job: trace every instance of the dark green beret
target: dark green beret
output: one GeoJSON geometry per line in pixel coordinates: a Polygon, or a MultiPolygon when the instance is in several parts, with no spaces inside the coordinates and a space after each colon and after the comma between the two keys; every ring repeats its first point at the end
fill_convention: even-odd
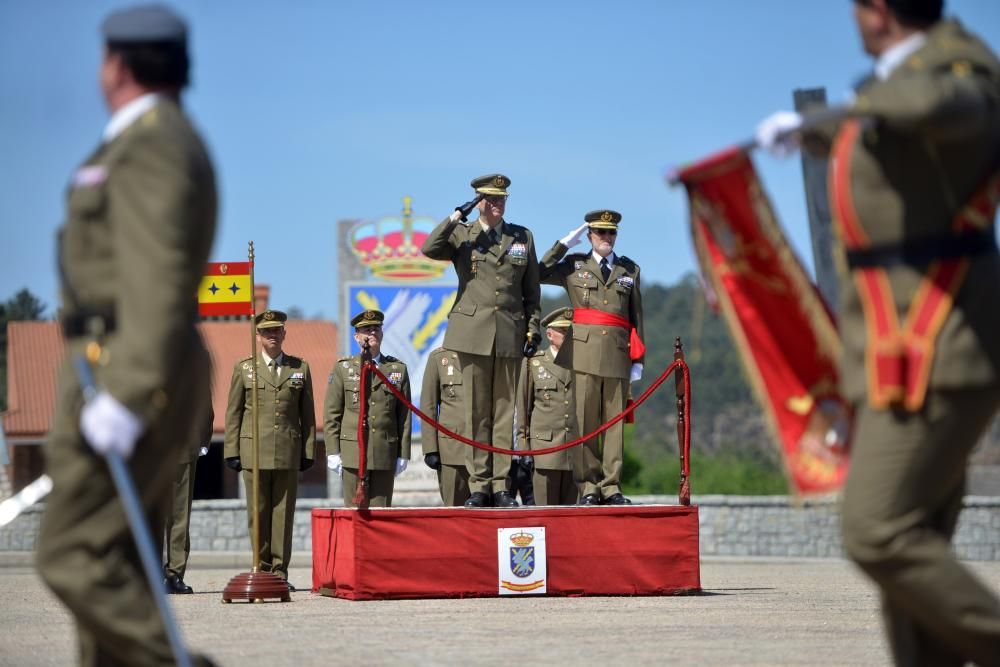
{"type": "Polygon", "coordinates": [[[622,218],[621,214],[615,211],[607,209],[602,209],[589,212],[584,216],[585,222],[589,223],[589,228],[594,229],[616,229],[622,218]]]}
{"type": "Polygon", "coordinates": [[[287,314],[281,311],[268,309],[256,316],[255,320],[256,328],[261,329],[283,327],[287,319],[287,314]]]}
{"type": "Polygon", "coordinates": [[[511,180],[507,177],[501,174],[491,174],[478,177],[471,181],[471,185],[476,192],[488,195],[499,195],[508,196],[506,188],[510,186],[511,180]]]}
{"type": "Polygon", "coordinates": [[[354,316],[351,320],[351,325],[356,329],[372,325],[382,326],[384,321],[384,313],[377,310],[366,310],[354,316]]]}
{"type": "Polygon", "coordinates": [[[136,43],[169,42],[184,44],[187,38],[187,27],[183,19],[172,10],[164,5],[154,4],[134,6],[116,11],[107,16],[102,25],[101,32],[108,43],[136,43]]]}

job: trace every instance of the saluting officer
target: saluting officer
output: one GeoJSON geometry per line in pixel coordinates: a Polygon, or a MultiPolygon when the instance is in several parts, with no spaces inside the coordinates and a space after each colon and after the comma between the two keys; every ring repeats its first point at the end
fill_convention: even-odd
{"type": "MultiPolygon", "coordinates": [[[[422,251],[428,258],[452,261],[459,279],[458,298],[450,314],[444,342],[444,348],[458,353],[464,378],[465,396],[471,411],[471,435],[475,440],[506,449],[512,448],[514,406],[518,368],[522,357],[533,353],[541,339],[539,331],[540,290],[538,265],[533,237],[527,228],[505,221],[504,214],[510,179],[501,174],[492,174],[471,180],[478,198],[456,210],[433,230],[423,244],[422,251]],[[479,219],[467,225],[459,223],[475,207],[479,212],[479,219]]],[[[510,507],[518,505],[509,493],[507,476],[511,458],[477,449],[472,453],[469,482],[471,494],[466,506],[483,507],[492,502],[495,506],[510,507]]]]}
{"type": "MultiPolygon", "coordinates": [[[[875,58],[874,76],[862,83],[834,137],[821,128],[805,132],[809,149],[829,149],[831,208],[842,246],[839,328],[843,338],[842,379],[844,394],[854,403],[856,420],[843,504],[843,540],[848,555],[880,586],[887,636],[897,665],[1000,665],[1000,599],[955,558],[950,543],[962,505],[968,457],[1000,407],[1000,263],[995,234],[996,201],[1000,192],[1000,62],[984,43],[955,20],[942,20],[942,0],[856,0],[853,12],[865,50],[875,58]]],[[[757,131],[761,145],[784,155],[795,147],[802,118],[785,111],[768,118],[757,131]]]]}
{"type": "MultiPolygon", "coordinates": [[[[421,410],[455,433],[469,437],[469,413],[466,405],[462,371],[458,353],[441,347],[435,350],[429,355],[424,374],[421,393],[421,410]]],[[[455,440],[429,426],[422,428],[422,445],[425,463],[437,472],[441,497],[445,506],[461,506],[470,498],[469,481],[469,469],[473,448],[455,440]]]]}
{"type": "MultiPolygon", "coordinates": [[[[541,263],[541,282],[565,287],[574,310],[570,356],[573,370],[578,424],[581,434],[589,433],[625,409],[630,383],[641,378],[644,358],[643,325],[639,266],[629,258],[616,255],[613,250],[622,215],[614,210],[596,210],[585,214],[585,223],[560,240],[546,253],[541,263]],[[579,244],[585,232],[591,243],[591,252],[566,255],[568,249],[579,244]]],[[[621,492],[620,482],[623,460],[623,424],[620,420],[603,434],[603,452],[597,436],[574,450],[574,471],[584,505],[609,504],[619,505],[631,503],[621,492]]]]}
{"type": "Polygon", "coordinates": [[[80,663],[87,665],[174,665],[174,657],[104,456],[111,450],[126,459],[156,546],[162,545],[164,505],[182,448],[190,445],[191,423],[201,424],[208,402],[210,358],[195,327],[197,309],[194,297],[215,235],[217,199],[213,167],[201,138],[180,106],[181,92],[188,84],[187,24],[168,8],[157,5],[125,8],[109,15],[102,25],[104,51],[100,66],[100,86],[111,115],[98,148],[73,175],[68,189],[66,222],[59,234],[63,334],[67,348],[60,374],[59,398],[45,452],[47,473],[54,479],[38,537],[37,564],[42,578],[76,618],[80,663]],[[89,350],[99,394],[85,404],[71,363],[89,350]]]}
{"type": "Polygon", "coordinates": [[[258,442],[260,467],[258,477],[259,556],[262,570],[271,572],[286,580],[292,551],[292,541],[299,472],[310,468],[315,457],[315,414],[311,373],[307,361],[283,352],[287,314],[277,310],[267,310],[256,316],[257,341],[262,351],[255,359],[245,358],[235,363],[228,400],[224,450],[227,467],[242,472],[248,499],[248,528],[253,531],[252,487],[253,483],[252,418],[252,394],[253,372],[258,372],[258,442]]]}
{"type": "Polygon", "coordinates": [[[195,445],[182,450],[175,479],[171,489],[170,502],[165,523],[166,542],[164,570],[164,584],[167,592],[171,594],[191,594],[194,590],[183,581],[190,552],[190,520],[195,483],[195,476],[199,457],[208,453],[213,433],[214,412],[209,394],[208,401],[208,412],[204,421],[190,439],[195,445]]]}
{"type": "MultiPolygon", "coordinates": [[[[547,448],[569,442],[578,437],[577,418],[573,388],[574,374],[568,364],[559,354],[572,325],[573,308],[559,308],[541,319],[549,342],[549,347],[524,360],[519,380],[518,423],[518,441],[526,444],[526,450],[547,448]]],[[[578,501],[578,490],[573,478],[572,449],[566,449],[555,453],[533,456],[533,485],[535,502],[540,505],[572,505],[578,501]]]]}
{"type": "MultiPolygon", "coordinates": [[[[366,415],[367,424],[366,471],[368,478],[368,502],[371,507],[391,507],[395,478],[407,468],[411,450],[411,414],[409,408],[395,396],[380,378],[373,373],[369,375],[368,401],[366,415]]],[[[361,354],[339,359],[330,374],[325,403],[324,433],[328,456],[328,467],[342,475],[344,504],[351,507],[358,479],[359,465],[358,421],[360,403],[366,399],[360,392],[361,354]]],[[[360,347],[368,347],[372,360],[397,390],[410,400],[410,384],[407,369],[403,361],[382,353],[384,313],[377,310],[366,310],[354,316],[350,323],[355,329],[354,338],[360,347]]]]}

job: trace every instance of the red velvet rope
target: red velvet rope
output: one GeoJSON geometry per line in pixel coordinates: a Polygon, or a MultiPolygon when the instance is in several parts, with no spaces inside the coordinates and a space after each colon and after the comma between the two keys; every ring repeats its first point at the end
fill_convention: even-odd
{"type": "MultiPolygon", "coordinates": [[[[499,448],[464,437],[448,429],[413,405],[388,379],[378,368],[369,362],[362,362],[360,388],[363,397],[366,383],[367,371],[370,370],[380,377],[396,398],[426,423],[440,432],[455,440],[482,450],[509,455],[542,455],[561,451],[585,442],[599,435],[629,415],[649,397],[676,369],[680,369],[685,387],[683,404],[684,420],[684,440],[681,444],[684,460],[683,473],[685,481],[689,477],[690,469],[690,375],[688,367],[681,358],[671,363],[651,385],[621,413],[612,418],[592,432],[567,443],[542,449],[518,450],[499,448]]],[[[359,406],[358,431],[359,453],[359,490],[365,471],[365,449],[362,437],[364,421],[367,409],[366,403],[362,400],[359,406]]]]}

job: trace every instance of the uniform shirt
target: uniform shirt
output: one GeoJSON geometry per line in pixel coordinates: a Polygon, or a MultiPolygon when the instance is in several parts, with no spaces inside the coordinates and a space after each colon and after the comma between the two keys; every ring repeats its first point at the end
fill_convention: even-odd
{"type": "MultiPolygon", "coordinates": [[[[839,167],[846,176],[842,194],[872,246],[895,246],[899,243],[950,235],[956,214],[996,170],[1000,146],[1000,63],[986,45],[955,20],[942,20],[926,31],[921,45],[917,39],[880,58],[885,80],[873,76],[859,88],[853,108],[865,121],[838,161],[831,162],[831,176],[839,167]]],[[[1000,281],[1000,260],[994,252],[974,257],[937,336],[929,378],[930,388],[972,387],[995,383],[1000,379],[1000,309],[996,308],[996,288],[1000,281]]],[[[842,389],[849,399],[859,402],[867,396],[866,355],[868,337],[863,305],[854,274],[840,261],[840,301],[838,329],[843,339],[842,389]]],[[[928,266],[903,264],[885,270],[901,325],[928,266]]],[[[835,128],[819,128],[805,133],[813,149],[830,145],[835,128]]]]}
{"type": "Polygon", "coordinates": [[[524,227],[503,220],[498,226],[499,244],[490,243],[483,223],[463,225],[446,218],[428,236],[420,250],[431,259],[452,261],[458,278],[458,296],[450,314],[443,347],[463,353],[521,359],[528,333],[540,340],[540,299],[539,269],[532,233],[524,227]]]}
{"type": "MultiPolygon", "coordinates": [[[[324,406],[324,431],[327,453],[340,454],[345,467],[355,469],[359,467],[359,445],[357,439],[360,402],[365,398],[361,396],[360,379],[361,358],[360,354],[338,359],[329,377],[324,406]]],[[[404,403],[398,400],[379,377],[372,374],[367,411],[368,428],[366,454],[366,468],[370,470],[394,470],[397,458],[409,459],[411,452],[411,413],[404,403]]],[[[379,369],[409,401],[411,396],[407,367],[402,361],[387,355],[380,355],[379,369]]]]}
{"type": "MultiPolygon", "coordinates": [[[[540,278],[543,283],[557,285],[565,288],[573,309],[590,308],[613,314],[626,320],[635,326],[639,337],[643,339],[643,319],[640,280],[640,267],[626,256],[615,256],[608,281],[604,281],[599,264],[600,257],[595,252],[567,254],[567,246],[557,241],[540,261],[540,278]]],[[[611,378],[628,378],[632,364],[629,348],[630,331],[622,327],[607,325],[589,325],[574,323],[571,338],[563,344],[568,347],[573,370],[611,378]]]]}
{"type": "MultiPolygon", "coordinates": [[[[468,436],[471,430],[468,424],[461,360],[457,352],[438,347],[429,356],[425,368],[421,392],[421,410],[438,421],[441,425],[460,435],[468,436]]],[[[454,466],[464,465],[471,455],[472,447],[453,439],[431,427],[427,426],[422,429],[422,445],[424,454],[438,453],[443,464],[454,466]]]]}
{"type": "MultiPolygon", "coordinates": [[[[308,363],[301,358],[286,354],[281,355],[281,362],[285,369],[280,378],[274,379],[267,368],[265,356],[262,351],[256,358],[256,367],[259,371],[258,386],[258,426],[260,470],[299,470],[302,460],[313,460],[315,456],[315,412],[311,374],[308,363]]],[[[252,438],[253,418],[252,395],[254,364],[249,356],[237,362],[234,366],[227,406],[224,450],[226,458],[239,456],[244,469],[253,468],[252,438]]]]}
{"type": "MultiPolygon", "coordinates": [[[[541,449],[565,443],[577,437],[579,430],[573,393],[573,371],[556,363],[553,348],[549,347],[524,360],[520,370],[517,400],[517,413],[518,417],[517,434],[522,450],[541,449]]],[[[534,457],[536,469],[571,470],[571,449],[534,457]]]]}

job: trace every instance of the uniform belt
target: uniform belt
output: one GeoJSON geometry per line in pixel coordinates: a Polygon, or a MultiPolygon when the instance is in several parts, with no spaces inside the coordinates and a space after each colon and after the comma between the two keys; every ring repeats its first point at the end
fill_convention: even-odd
{"type": "Polygon", "coordinates": [[[900,265],[925,265],[935,261],[962,258],[997,252],[998,248],[994,231],[991,226],[987,231],[979,231],[913,240],[897,244],[891,244],[848,250],[845,255],[849,269],[883,268],[900,265]]]}
{"type": "Polygon", "coordinates": [[[69,338],[93,335],[102,335],[113,332],[116,327],[116,318],[113,310],[88,309],[84,308],[63,317],[61,323],[64,336],[69,338]]]}

